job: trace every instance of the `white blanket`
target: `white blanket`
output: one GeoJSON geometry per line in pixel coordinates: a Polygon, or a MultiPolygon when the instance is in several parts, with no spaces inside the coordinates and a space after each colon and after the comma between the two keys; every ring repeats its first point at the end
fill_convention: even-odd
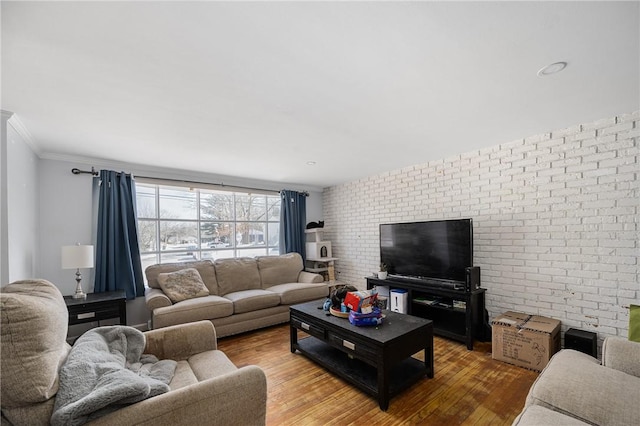
{"type": "Polygon", "coordinates": [[[154,355],[142,355],[145,345],[144,335],[137,329],[125,326],[112,326],[92,329],[83,334],[74,344],[67,359],[61,368],[59,376],[60,383],[51,420],[52,426],[65,425],[79,425],[133,403],[167,392],[169,383],[175,371],[176,362],[169,360],[159,361],[154,355]]]}

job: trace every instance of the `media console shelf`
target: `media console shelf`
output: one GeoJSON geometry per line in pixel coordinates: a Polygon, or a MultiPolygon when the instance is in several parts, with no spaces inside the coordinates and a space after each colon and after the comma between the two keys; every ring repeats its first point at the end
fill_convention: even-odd
{"type": "Polygon", "coordinates": [[[432,320],[434,325],[434,334],[444,337],[464,342],[469,350],[473,350],[474,339],[482,341],[486,340],[485,297],[486,289],[480,288],[470,291],[458,290],[436,287],[431,287],[424,284],[397,280],[390,278],[383,280],[373,277],[367,277],[367,289],[371,289],[375,286],[385,286],[391,289],[402,289],[407,290],[409,299],[408,308],[408,314],[432,320]]]}

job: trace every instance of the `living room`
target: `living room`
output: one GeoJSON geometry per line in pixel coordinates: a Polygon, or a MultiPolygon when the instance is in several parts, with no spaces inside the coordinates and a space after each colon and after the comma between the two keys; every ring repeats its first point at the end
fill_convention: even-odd
{"type": "MultiPolygon", "coordinates": [[[[366,141],[356,148],[357,156],[340,145],[353,129],[364,129],[359,120],[384,121],[383,113],[395,116],[382,91],[345,104],[312,90],[321,103],[333,102],[353,115],[353,124],[342,120],[332,131],[343,128],[336,142],[325,145],[316,134],[305,145],[302,163],[315,161],[319,163],[292,167],[299,175],[273,174],[273,178],[259,177],[237,165],[223,171],[215,160],[207,170],[171,166],[178,158],[161,159],[164,148],[133,147],[130,155],[114,139],[132,140],[137,135],[118,133],[119,122],[140,121],[137,132],[157,126],[177,140],[181,132],[165,126],[171,115],[130,116],[102,107],[97,95],[91,103],[80,103],[61,115],[54,114],[56,102],[74,104],[74,98],[53,97],[45,86],[65,83],[64,72],[54,73],[55,67],[40,69],[30,56],[32,87],[27,77],[15,86],[9,77],[25,71],[3,62],[2,120],[0,278],[3,285],[19,279],[42,277],[56,284],[64,295],[74,294],[74,272],[60,268],[60,247],[78,242],[90,244],[95,238],[92,178],[71,174],[71,168],[121,170],[138,175],[277,191],[292,188],[307,192],[307,222],[324,220],[326,239],[331,241],[338,279],[361,288],[379,265],[379,225],[385,223],[472,218],[474,227],[474,264],[481,268],[489,319],[509,310],[550,317],[562,321],[562,331],[573,328],[597,333],[599,347],[606,336],[627,336],[630,306],[640,299],[638,284],[638,128],[640,122],[638,20],[638,2],[589,2],[560,5],[547,1],[546,21],[527,29],[530,40],[538,36],[534,29],[560,36],[601,32],[602,42],[554,40],[561,47],[550,55],[540,53],[552,46],[541,42],[526,45],[533,54],[521,68],[530,67],[532,75],[515,87],[498,90],[504,75],[476,83],[487,86],[482,98],[467,98],[463,89],[438,97],[441,106],[421,106],[418,112],[391,120],[398,128],[396,135],[389,127],[369,130],[354,138],[366,141]],[[47,120],[39,121],[32,105],[23,104],[37,90],[48,91],[42,102],[54,118],[55,140],[74,141],[58,151],[48,147],[47,120]],[[113,143],[97,133],[75,133],[73,129],[93,120],[104,123],[99,129],[114,138],[113,143]],[[556,61],[567,61],[566,68],[557,74],[539,78],[535,74],[540,67],[556,61]],[[82,149],[95,141],[105,152],[114,151],[118,156],[89,154],[82,149]],[[497,104],[507,105],[488,123],[482,110],[497,104]],[[356,114],[368,103],[379,102],[386,106],[366,116],[356,114]],[[585,70],[602,62],[610,64],[591,74],[585,70]],[[396,163],[396,152],[406,150],[405,163],[396,163]],[[521,103],[507,95],[521,89],[521,103]],[[416,125],[429,117],[440,123],[416,125]],[[571,25],[563,31],[557,29],[569,19],[571,25]],[[420,149],[422,144],[432,147],[428,155],[420,149]],[[318,175],[303,181],[302,175],[318,175]],[[147,157],[149,161],[130,160],[147,157]]],[[[29,51],[30,37],[14,38],[21,42],[5,47],[5,27],[16,31],[12,13],[24,13],[17,4],[14,12],[3,2],[3,57],[29,51]]],[[[127,324],[143,328],[150,321],[143,297],[127,302],[127,324]]],[[[88,76],[105,63],[93,57],[74,64],[91,68],[80,89],[93,87],[88,76]]],[[[420,89],[401,85],[401,79],[415,76],[401,74],[386,89],[402,93],[420,89]]],[[[493,14],[514,13],[515,4],[494,5],[493,14]]],[[[503,54],[513,56],[519,40],[499,46],[503,54]]],[[[468,24],[471,13],[460,15],[460,22],[440,22],[441,27],[468,24]]],[[[435,49],[432,54],[445,62],[458,60],[435,49]]],[[[158,133],[138,133],[146,145],[158,133]]],[[[291,140],[278,150],[297,149],[291,140]]],[[[272,129],[255,122],[256,132],[272,129]]],[[[260,169],[258,160],[252,159],[249,169],[260,169]]],[[[109,85],[91,94],[107,94],[109,85]]],[[[259,143],[250,148],[263,156],[259,143]]],[[[512,22],[524,25],[525,15],[512,22]]],[[[92,272],[86,271],[85,282],[90,282],[92,272]]],[[[282,135],[274,132],[265,142],[282,135]]],[[[458,63],[461,69],[474,61],[458,63]]],[[[176,127],[190,129],[187,122],[176,127]]],[[[213,138],[224,141],[225,133],[213,138]]]]}

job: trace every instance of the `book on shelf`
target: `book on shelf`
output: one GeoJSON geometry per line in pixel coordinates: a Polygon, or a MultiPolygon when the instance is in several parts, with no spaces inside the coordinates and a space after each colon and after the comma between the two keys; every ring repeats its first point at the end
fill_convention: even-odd
{"type": "Polygon", "coordinates": [[[413,299],[414,302],[417,303],[425,305],[432,305],[436,300],[424,297],[418,297],[413,299]]]}
{"type": "Polygon", "coordinates": [[[453,300],[453,308],[465,310],[466,308],[466,303],[465,301],[453,300]]]}
{"type": "Polygon", "coordinates": [[[432,302],[432,306],[436,306],[444,308],[452,308],[452,304],[448,301],[440,300],[436,300],[433,304],[432,302]]]}

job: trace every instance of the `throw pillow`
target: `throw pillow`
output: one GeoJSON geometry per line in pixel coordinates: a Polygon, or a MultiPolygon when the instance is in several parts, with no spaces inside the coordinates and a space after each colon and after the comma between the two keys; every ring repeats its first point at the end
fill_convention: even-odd
{"type": "Polygon", "coordinates": [[[194,268],[187,268],[181,270],[169,273],[160,273],[157,278],[160,286],[163,291],[174,304],[184,300],[199,297],[208,296],[209,292],[202,279],[198,271],[194,268]]]}
{"type": "Polygon", "coordinates": [[[630,305],[629,323],[629,327],[628,338],[631,341],[640,342],[640,305],[630,305]]]}

